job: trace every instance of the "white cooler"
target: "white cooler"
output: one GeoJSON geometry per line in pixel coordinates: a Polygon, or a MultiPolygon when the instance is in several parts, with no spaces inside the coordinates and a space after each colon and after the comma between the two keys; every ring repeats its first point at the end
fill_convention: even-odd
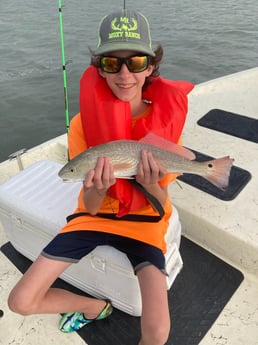
{"type": "MultiPolygon", "coordinates": [[[[33,261],[46,245],[66,222],[66,216],[73,213],[77,204],[77,197],[81,187],[81,183],[64,183],[57,174],[61,167],[59,163],[47,160],[34,163],[0,186],[0,220],[10,241],[17,251],[33,261]]],[[[115,307],[131,315],[141,316],[141,297],[138,282],[127,256],[123,253],[109,246],[99,246],[92,252],[78,263],[72,265],[61,275],[62,279],[96,297],[110,299],[115,307]]],[[[166,237],[167,246],[166,261],[168,275],[167,285],[169,289],[183,265],[179,250],[181,231],[181,226],[175,206],[174,211],[170,221],[170,225],[166,237]]]]}

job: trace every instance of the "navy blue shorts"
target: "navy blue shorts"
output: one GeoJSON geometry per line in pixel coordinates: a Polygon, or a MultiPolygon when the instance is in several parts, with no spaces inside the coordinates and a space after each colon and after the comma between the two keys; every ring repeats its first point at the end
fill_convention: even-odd
{"type": "Polygon", "coordinates": [[[117,235],[95,231],[90,231],[75,231],[58,234],[43,250],[41,254],[46,257],[51,259],[74,263],[78,262],[98,246],[105,245],[111,246],[126,254],[133,267],[135,272],[144,266],[152,264],[158,268],[164,273],[166,274],[165,265],[165,258],[163,252],[158,248],[140,241],[117,235]]]}

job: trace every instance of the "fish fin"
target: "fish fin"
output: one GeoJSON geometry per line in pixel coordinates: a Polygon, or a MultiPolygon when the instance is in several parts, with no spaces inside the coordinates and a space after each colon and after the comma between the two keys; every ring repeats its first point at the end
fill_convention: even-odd
{"type": "Polygon", "coordinates": [[[194,160],[196,157],[194,153],[190,150],[180,145],[176,144],[161,137],[151,132],[149,132],[146,136],[139,140],[139,142],[146,144],[155,146],[161,149],[169,151],[190,160],[194,160]]]}
{"type": "Polygon", "coordinates": [[[220,158],[204,162],[207,165],[208,169],[207,173],[205,175],[201,175],[204,177],[210,182],[219,188],[224,191],[227,189],[229,181],[230,173],[234,160],[234,159],[228,156],[220,158]]]}

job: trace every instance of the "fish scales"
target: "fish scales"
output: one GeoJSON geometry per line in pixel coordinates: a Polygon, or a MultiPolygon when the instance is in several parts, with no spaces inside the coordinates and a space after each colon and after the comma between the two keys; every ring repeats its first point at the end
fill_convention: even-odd
{"type": "Polygon", "coordinates": [[[136,143],[133,141],[118,141],[112,142],[106,144],[103,151],[98,152],[98,154],[103,154],[103,157],[108,157],[111,161],[114,166],[117,162],[121,163],[122,162],[128,163],[132,165],[133,175],[135,175],[137,168],[141,155],[142,150],[151,151],[153,155],[153,157],[157,160],[166,168],[168,172],[175,173],[184,173],[188,172],[193,173],[204,173],[206,170],[206,166],[198,162],[192,161],[183,157],[166,150],[161,149],[152,145],[145,144],[141,143],[136,143]]]}

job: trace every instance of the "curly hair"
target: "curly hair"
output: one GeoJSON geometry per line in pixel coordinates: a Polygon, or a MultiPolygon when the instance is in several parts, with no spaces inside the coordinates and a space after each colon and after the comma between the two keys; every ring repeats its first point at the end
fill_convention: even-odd
{"type": "Polygon", "coordinates": [[[160,75],[159,68],[160,64],[162,60],[164,51],[162,46],[160,43],[154,51],[155,55],[154,57],[151,57],[151,65],[155,66],[154,67],[153,71],[150,77],[156,77],[160,75]]]}
{"type": "MultiPolygon", "coordinates": [[[[146,89],[147,85],[151,82],[151,79],[159,76],[160,74],[159,67],[162,60],[164,51],[162,46],[160,43],[154,51],[155,55],[153,58],[151,55],[150,60],[150,64],[154,66],[152,74],[148,77],[147,77],[143,86],[143,90],[146,89]]],[[[100,60],[102,56],[103,55],[96,55],[95,56],[94,51],[90,51],[91,55],[91,65],[97,67],[95,68],[100,68],[100,60]]]]}

